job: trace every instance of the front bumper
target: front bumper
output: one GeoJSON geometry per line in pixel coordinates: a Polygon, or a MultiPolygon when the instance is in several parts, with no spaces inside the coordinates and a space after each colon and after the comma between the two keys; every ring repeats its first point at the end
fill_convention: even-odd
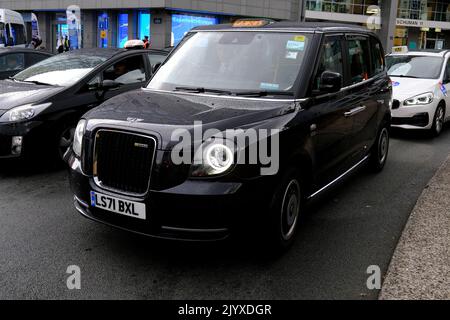
{"type": "Polygon", "coordinates": [[[405,129],[419,129],[426,130],[431,129],[433,124],[433,120],[437,106],[436,101],[429,105],[411,106],[403,106],[401,101],[399,108],[392,110],[392,127],[395,127],[405,129]]]}
{"type": "Polygon", "coordinates": [[[40,142],[45,140],[39,138],[41,135],[41,122],[35,121],[26,121],[28,122],[12,123],[0,123],[0,158],[18,158],[23,156],[28,147],[37,146],[40,142]]]}
{"type": "Polygon", "coordinates": [[[83,216],[98,222],[136,233],[157,238],[191,241],[212,241],[223,240],[236,231],[252,232],[264,219],[265,210],[269,204],[271,191],[267,184],[263,182],[272,178],[266,177],[245,183],[239,182],[220,182],[188,180],[176,187],[160,191],[150,191],[146,196],[141,198],[118,194],[101,188],[94,183],[93,179],[82,172],[80,161],[70,152],[65,156],[70,168],[70,182],[74,197],[75,207],[83,216]],[[120,215],[90,206],[90,191],[94,191],[122,199],[146,204],[147,220],[142,220],[120,215]]]}

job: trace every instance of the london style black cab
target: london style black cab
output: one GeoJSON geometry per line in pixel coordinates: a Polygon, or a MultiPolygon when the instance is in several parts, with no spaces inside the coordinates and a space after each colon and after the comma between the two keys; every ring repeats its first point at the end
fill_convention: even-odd
{"type": "Polygon", "coordinates": [[[377,36],[361,27],[311,23],[297,24],[244,19],[231,25],[200,27],[191,31],[162,65],[146,87],[117,96],[85,114],[76,129],[73,147],[64,157],[70,166],[70,178],[76,209],[87,218],[126,230],[154,237],[188,240],[220,240],[235,232],[260,239],[279,249],[288,247],[294,239],[305,203],[321,193],[361,166],[366,165],[375,171],[382,171],[388,156],[392,87],[386,71],[383,48],[377,36]]]}

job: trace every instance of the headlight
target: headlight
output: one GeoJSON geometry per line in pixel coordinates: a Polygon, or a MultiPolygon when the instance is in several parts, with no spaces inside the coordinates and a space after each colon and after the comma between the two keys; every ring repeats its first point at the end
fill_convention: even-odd
{"type": "Polygon", "coordinates": [[[202,145],[202,147],[197,151],[191,171],[191,176],[196,177],[204,177],[220,175],[225,173],[231,169],[235,162],[234,143],[227,141],[220,140],[218,141],[208,142],[202,145]]]}
{"type": "Polygon", "coordinates": [[[44,110],[50,106],[51,106],[51,103],[47,103],[43,104],[37,105],[32,105],[32,104],[16,107],[8,111],[0,117],[0,122],[18,122],[31,119],[44,110]]]}
{"type": "Polygon", "coordinates": [[[434,99],[434,94],[430,92],[429,93],[425,93],[408,99],[404,101],[404,105],[406,106],[419,105],[426,105],[432,103],[434,99]]]}
{"type": "Polygon", "coordinates": [[[83,137],[85,132],[86,126],[87,121],[83,119],[81,120],[80,120],[76,128],[74,135],[74,139],[72,148],[74,153],[79,157],[81,157],[82,149],[83,137]]]}

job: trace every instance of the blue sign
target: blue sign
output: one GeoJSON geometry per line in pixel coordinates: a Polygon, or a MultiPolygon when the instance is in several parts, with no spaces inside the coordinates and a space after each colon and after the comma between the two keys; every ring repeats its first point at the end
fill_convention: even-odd
{"type": "Polygon", "coordinates": [[[139,39],[143,40],[145,36],[148,36],[150,39],[150,27],[151,17],[150,13],[144,12],[140,12],[139,15],[139,20],[138,24],[139,26],[139,31],[138,35],[139,39]]]}
{"type": "Polygon", "coordinates": [[[118,17],[118,45],[116,45],[120,48],[124,48],[125,45],[128,40],[128,14],[119,14],[118,17]]]}
{"type": "Polygon", "coordinates": [[[215,17],[196,16],[180,14],[172,14],[172,45],[176,46],[191,29],[198,26],[209,25],[213,25],[218,23],[218,19],[215,17]]]}

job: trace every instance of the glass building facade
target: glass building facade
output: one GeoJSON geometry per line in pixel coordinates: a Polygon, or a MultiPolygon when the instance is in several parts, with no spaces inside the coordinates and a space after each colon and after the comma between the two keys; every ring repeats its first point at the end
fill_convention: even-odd
{"type": "Polygon", "coordinates": [[[381,0],[307,0],[306,3],[306,10],[326,12],[337,13],[352,14],[365,15],[370,14],[369,8],[374,5],[381,6],[381,0]]]}

